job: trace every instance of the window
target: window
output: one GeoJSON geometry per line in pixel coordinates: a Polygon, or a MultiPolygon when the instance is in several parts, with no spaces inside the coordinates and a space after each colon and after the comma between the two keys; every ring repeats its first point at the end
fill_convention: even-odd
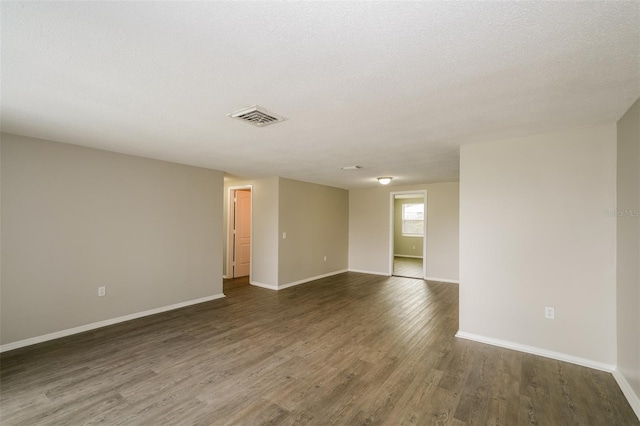
{"type": "Polygon", "coordinates": [[[402,204],[402,236],[409,236],[422,237],[424,234],[424,203],[419,204],[402,204]]]}

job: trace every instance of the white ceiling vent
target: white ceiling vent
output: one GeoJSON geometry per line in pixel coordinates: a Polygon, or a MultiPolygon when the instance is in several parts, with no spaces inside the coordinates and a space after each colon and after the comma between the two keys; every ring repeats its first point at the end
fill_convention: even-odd
{"type": "Polygon", "coordinates": [[[283,121],[286,119],[268,111],[262,107],[257,105],[253,105],[227,115],[235,119],[241,120],[259,127],[264,127],[271,124],[283,121]]]}

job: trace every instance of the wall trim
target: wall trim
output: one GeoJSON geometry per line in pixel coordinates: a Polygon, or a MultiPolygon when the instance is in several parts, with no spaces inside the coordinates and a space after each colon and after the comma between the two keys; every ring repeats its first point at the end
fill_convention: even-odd
{"type": "Polygon", "coordinates": [[[312,277],[306,278],[302,280],[297,281],[281,285],[279,285],[277,289],[279,290],[291,287],[312,281],[320,279],[339,274],[348,272],[347,268],[342,270],[335,271],[328,273],[312,277]]]}
{"type": "Polygon", "coordinates": [[[305,283],[323,278],[339,274],[348,272],[348,269],[344,269],[312,277],[306,278],[301,280],[280,285],[273,285],[259,282],[255,281],[250,281],[250,284],[260,287],[272,290],[280,290],[284,289],[305,283]]]}
{"type": "Polygon", "coordinates": [[[76,334],[139,318],[181,308],[184,307],[218,299],[226,297],[221,293],[214,295],[205,297],[139,312],[92,323],[72,328],[51,333],[26,339],[2,345],[0,345],[0,353],[44,342],[76,334]]]}
{"type": "Polygon", "coordinates": [[[429,281],[433,281],[449,283],[459,284],[459,280],[455,280],[442,278],[432,277],[426,277],[425,280],[429,281]]]}
{"type": "Polygon", "coordinates": [[[456,337],[496,346],[528,353],[583,366],[611,373],[615,370],[616,366],[570,355],[530,346],[520,344],[509,341],[487,337],[458,330],[456,337]]]}
{"type": "Polygon", "coordinates": [[[250,281],[250,284],[255,286],[271,290],[278,290],[278,287],[274,285],[263,283],[256,281],[252,281],[254,280],[250,281]]]}
{"type": "Polygon", "coordinates": [[[639,420],[640,420],[640,396],[636,395],[633,389],[624,376],[620,370],[616,367],[613,372],[613,376],[616,381],[621,389],[639,420]]]}
{"type": "Polygon", "coordinates": [[[372,271],[353,269],[348,269],[349,272],[361,273],[373,275],[387,276],[388,277],[391,275],[387,274],[389,273],[372,271]]]}
{"type": "Polygon", "coordinates": [[[398,257],[409,258],[423,259],[423,256],[406,255],[400,254],[394,254],[394,257],[398,257]]]}

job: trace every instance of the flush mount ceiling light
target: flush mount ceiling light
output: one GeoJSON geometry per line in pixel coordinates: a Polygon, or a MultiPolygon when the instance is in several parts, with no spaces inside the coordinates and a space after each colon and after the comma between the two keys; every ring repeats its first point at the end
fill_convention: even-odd
{"type": "Polygon", "coordinates": [[[229,114],[228,115],[229,117],[247,122],[258,127],[264,127],[271,124],[283,121],[286,119],[268,111],[264,108],[258,105],[253,105],[229,114]]]}
{"type": "Polygon", "coordinates": [[[384,185],[388,185],[391,181],[394,178],[390,177],[378,177],[377,180],[378,180],[380,184],[384,185]]]}
{"type": "Polygon", "coordinates": [[[342,170],[349,171],[353,171],[361,169],[363,167],[356,165],[352,165],[354,166],[346,166],[341,168],[342,170]]]}

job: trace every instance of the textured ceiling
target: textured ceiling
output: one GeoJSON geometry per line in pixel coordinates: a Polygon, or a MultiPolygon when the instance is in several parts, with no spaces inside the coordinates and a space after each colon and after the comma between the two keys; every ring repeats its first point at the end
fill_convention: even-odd
{"type": "Polygon", "coordinates": [[[460,144],[615,122],[640,95],[640,2],[606,2],[298,2],[1,2],[2,131],[216,169],[247,178],[279,176],[345,188],[376,186],[375,176],[395,176],[392,185],[458,180],[460,144]],[[259,104],[288,120],[262,129],[230,118],[226,114],[253,104],[259,104]],[[362,165],[361,171],[344,172],[341,166],[362,165]]]}

